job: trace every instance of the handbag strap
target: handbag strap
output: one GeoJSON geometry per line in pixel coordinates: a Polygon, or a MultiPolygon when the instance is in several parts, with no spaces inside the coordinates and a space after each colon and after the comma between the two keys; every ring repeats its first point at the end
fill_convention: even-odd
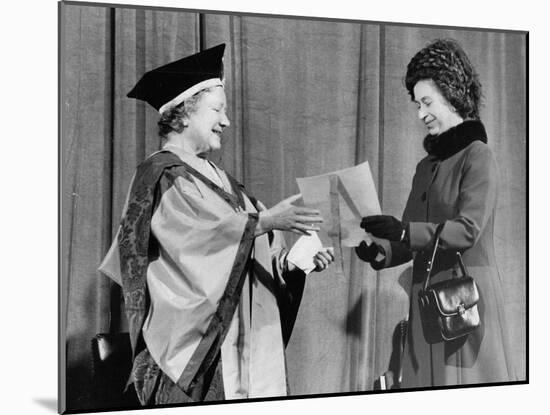
{"type": "Polygon", "coordinates": [[[432,253],[431,258],[428,262],[427,273],[424,283],[423,289],[426,290],[429,284],[430,276],[431,278],[431,273],[435,259],[436,254],[439,244],[440,235],[442,231],[444,224],[445,223],[442,223],[437,226],[434,236],[434,239],[432,253]]]}
{"type": "Polygon", "coordinates": [[[468,276],[468,273],[466,268],[463,262],[461,254],[458,250],[456,253],[458,260],[459,266],[463,275],[463,277],[468,276]]]}
{"type": "MultiPolygon", "coordinates": [[[[423,288],[425,292],[428,287],[435,259],[436,254],[439,244],[440,235],[443,229],[444,223],[442,223],[437,226],[436,231],[434,235],[434,240],[433,249],[432,253],[431,258],[428,262],[427,273],[423,288]]],[[[462,259],[461,253],[458,250],[456,253],[458,261],[459,266],[461,270],[463,277],[467,277],[468,273],[462,259]]]]}

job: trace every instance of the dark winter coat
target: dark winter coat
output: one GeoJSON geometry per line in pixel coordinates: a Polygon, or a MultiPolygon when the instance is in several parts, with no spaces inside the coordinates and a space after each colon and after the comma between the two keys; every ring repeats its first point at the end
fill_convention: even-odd
{"type": "Polygon", "coordinates": [[[385,241],[381,243],[386,252],[385,267],[397,266],[413,258],[413,280],[410,304],[408,332],[403,364],[403,387],[419,387],[511,381],[515,380],[507,338],[507,327],[503,317],[502,285],[497,268],[493,239],[498,187],[498,171],[494,156],[488,145],[484,126],[478,121],[466,121],[436,137],[427,137],[424,144],[429,154],[417,166],[403,218],[410,226],[410,245],[385,241]],[[445,223],[440,238],[442,249],[438,251],[432,275],[432,283],[450,278],[460,273],[456,257],[456,250],[461,251],[465,265],[478,284],[481,296],[479,306],[482,323],[481,329],[465,338],[430,345],[425,341],[419,316],[418,295],[425,273],[428,253],[436,228],[439,223],[445,223]]]}

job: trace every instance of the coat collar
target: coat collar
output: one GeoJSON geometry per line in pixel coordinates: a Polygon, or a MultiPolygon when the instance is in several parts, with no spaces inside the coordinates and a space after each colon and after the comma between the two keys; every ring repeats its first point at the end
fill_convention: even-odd
{"type": "Polygon", "coordinates": [[[479,140],[487,145],[487,135],[483,124],[478,120],[467,120],[453,127],[437,136],[427,135],[424,140],[424,147],[430,156],[440,160],[444,160],[459,152],[473,142],[479,140]]]}

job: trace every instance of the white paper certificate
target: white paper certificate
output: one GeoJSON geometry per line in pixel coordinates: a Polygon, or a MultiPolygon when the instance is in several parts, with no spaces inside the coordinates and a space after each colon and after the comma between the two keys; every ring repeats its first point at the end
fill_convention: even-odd
{"type": "Polygon", "coordinates": [[[324,246],[333,245],[335,239],[339,239],[341,246],[354,247],[364,240],[370,243],[370,238],[360,226],[361,217],[380,214],[381,209],[368,161],[356,166],[320,175],[296,179],[305,205],[320,211],[324,221],[321,225],[321,230],[319,234],[324,246]]]}
{"type": "Polygon", "coordinates": [[[323,249],[322,244],[316,232],[311,232],[310,235],[301,236],[292,247],[288,253],[287,260],[302,270],[306,275],[315,269],[315,265],[313,261],[314,256],[323,249]]]}

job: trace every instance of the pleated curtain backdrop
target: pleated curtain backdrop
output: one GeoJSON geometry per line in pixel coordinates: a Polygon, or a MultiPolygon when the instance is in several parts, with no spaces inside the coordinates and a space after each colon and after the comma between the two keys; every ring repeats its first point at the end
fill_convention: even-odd
{"type": "MultiPolygon", "coordinates": [[[[96,333],[126,331],[126,323],[121,309],[120,288],[96,271],[118,227],[128,187],[137,164],[159,147],[156,129],[157,113],[143,103],[124,97],[145,71],[218,43],[227,42],[224,64],[231,126],[224,136],[223,149],[212,158],[247,186],[249,191],[269,206],[299,191],[294,178],[324,173],[369,161],[384,213],[401,217],[416,164],[423,157],[422,140],[425,134],[403,84],[406,65],[414,53],[435,37],[453,37],[461,43],[481,75],[486,104],[480,112],[501,169],[501,183],[497,222],[496,245],[505,297],[516,370],[523,380],[526,373],[526,99],[525,34],[519,33],[416,27],[401,25],[225,14],[139,8],[116,8],[61,4],[61,204],[61,258],[62,298],[60,323],[66,330],[67,400],[69,409],[94,408],[90,396],[91,368],[90,341],[96,333]]],[[[297,395],[371,390],[375,379],[389,367],[393,329],[407,315],[410,265],[377,272],[356,258],[351,249],[344,249],[346,276],[338,278],[331,269],[310,276],[287,355],[291,393],[297,395]]]]}

